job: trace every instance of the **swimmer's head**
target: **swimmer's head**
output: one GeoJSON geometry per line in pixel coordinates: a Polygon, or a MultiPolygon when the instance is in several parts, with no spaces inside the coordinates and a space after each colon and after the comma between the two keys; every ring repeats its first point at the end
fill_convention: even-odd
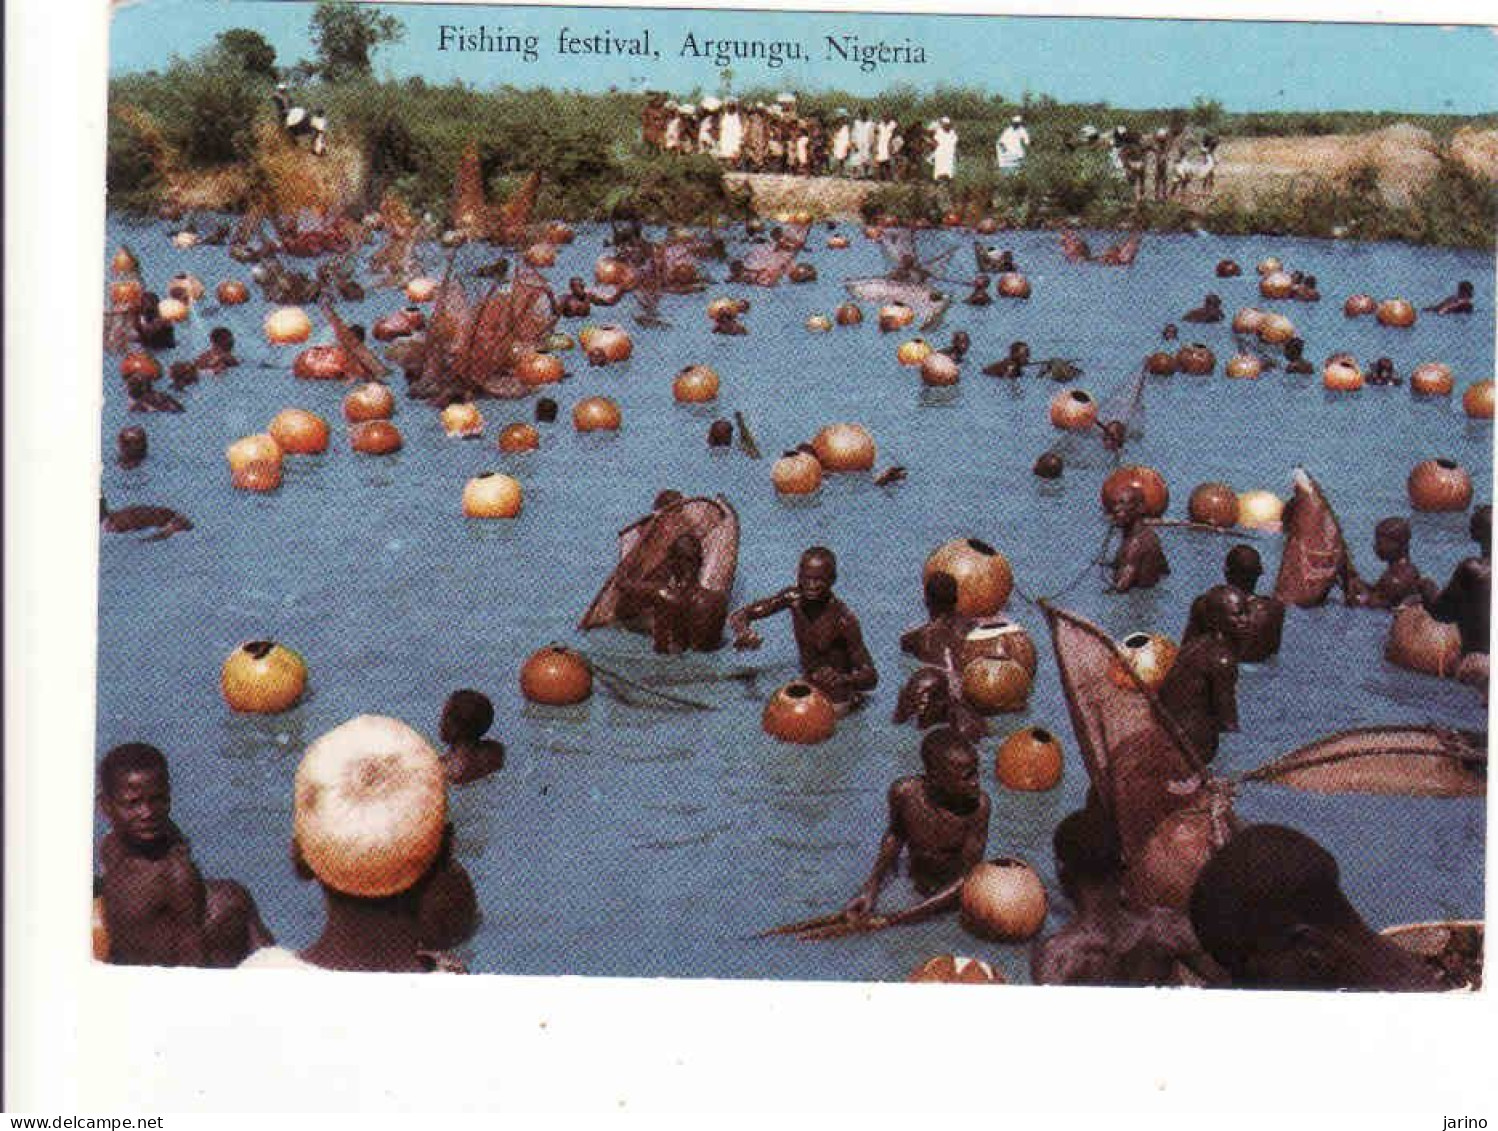
{"type": "Polygon", "coordinates": [[[1248,592],[1252,592],[1264,571],[1260,554],[1254,547],[1244,544],[1240,544],[1232,547],[1226,556],[1224,566],[1224,577],[1229,584],[1248,592]]]}
{"type": "Polygon", "coordinates": [[[1469,299],[1473,297],[1473,284],[1469,281],[1463,280],[1458,283],[1457,290],[1458,297],[1469,299]]]}
{"type": "Polygon", "coordinates": [[[978,769],[978,755],[974,746],[949,727],[939,727],[928,732],[923,738],[920,752],[927,785],[934,799],[945,808],[970,809],[982,795],[978,769]]]}
{"type": "Polygon", "coordinates": [[[1342,893],[1337,862],[1320,844],[1296,830],[1276,825],[1252,825],[1238,833],[1205,864],[1196,880],[1189,905],[1193,929],[1204,949],[1229,972],[1235,986],[1271,988],[1356,988],[1413,989],[1432,988],[1433,981],[1414,956],[1370,930],[1342,893]]]}
{"type": "Polygon", "coordinates": [[[1134,521],[1143,515],[1144,507],[1144,494],[1137,486],[1128,485],[1114,493],[1109,510],[1109,514],[1117,524],[1125,525],[1134,521]]]}
{"type": "Polygon", "coordinates": [[[1009,347],[1009,359],[1020,365],[1026,364],[1030,361],[1031,353],[1028,343],[1023,340],[1012,342],[1009,347]]]}
{"type": "Polygon", "coordinates": [[[1375,526],[1374,535],[1375,554],[1382,561],[1390,562],[1402,557],[1407,553],[1411,537],[1410,523],[1405,519],[1397,516],[1383,519],[1375,526]]]}
{"type": "Polygon", "coordinates": [[[444,773],[437,755],[420,735],[400,720],[378,716],[358,716],[322,736],[307,749],[294,778],[293,841],[299,858],[327,889],[358,898],[383,898],[407,891],[424,878],[441,853],[445,835],[447,803],[444,773]]]}
{"type": "Polygon", "coordinates": [[[926,577],[924,584],[924,601],[929,614],[934,617],[955,612],[958,598],[958,587],[956,579],[950,574],[943,571],[936,571],[926,577]]]}
{"type": "Polygon", "coordinates": [[[148,441],[145,429],[139,426],[128,426],[120,430],[117,436],[118,461],[121,466],[128,468],[137,466],[146,459],[148,451],[148,441]]]}
{"type": "Polygon", "coordinates": [[[223,352],[231,351],[235,343],[234,335],[228,328],[220,326],[214,328],[210,331],[209,338],[211,345],[223,352]]]}
{"type": "Polygon", "coordinates": [[[439,734],[442,742],[449,745],[462,741],[474,741],[483,737],[494,723],[494,709],[489,697],[480,692],[469,689],[462,689],[450,694],[444,706],[439,727],[439,734]]]}
{"type": "Polygon", "coordinates": [[[549,397],[542,397],[537,400],[534,411],[534,417],[538,422],[549,423],[556,421],[558,410],[557,402],[549,397]]]}
{"type": "Polygon", "coordinates": [[[813,601],[825,600],[831,596],[833,586],[837,579],[837,568],[836,557],[830,549],[815,545],[801,555],[798,566],[797,586],[803,598],[813,601]]]}
{"type": "Polygon", "coordinates": [[[727,447],[731,445],[733,440],[733,426],[727,419],[717,419],[711,423],[708,432],[708,443],[710,447],[727,447]]]}
{"type": "Polygon", "coordinates": [[[1199,607],[1205,627],[1210,631],[1218,633],[1230,640],[1240,640],[1246,636],[1249,625],[1249,604],[1246,594],[1237,588],[1230,586],[1211,589],[1200,599],[1199,607]]]}
{"type": "Polygon", "coordinates": [[[1305,342],[1302,338],[1293,337],[1284,344],[1283,350],[1285,358],[1290,361],[1302,361],[1305,342]]]}
{"type": "Polygon", "coordinates": [[[134,845],[145,846],[157,843],[171,836],[169,771],[165,757],[158,748],[144,743],[128,743],[112,748],[102,759],[98,768],[98,802],[101,811],[119,836],[134,845]]]}
{"type": "Polygon", "coordinates": [[[1162,330],[1162,338],[1167,341],[1174,341],[1178,340],[1178,329],[1174,323],[1168,323],[1162,330]]]}
{"type": "Polygon", "coordinates": [[[1209,309],[1215,309],[1221,306],[1221,299],[1219,295],[1215,293],[1207,293],[1204,298],[1204,306],[1209,309]]]}

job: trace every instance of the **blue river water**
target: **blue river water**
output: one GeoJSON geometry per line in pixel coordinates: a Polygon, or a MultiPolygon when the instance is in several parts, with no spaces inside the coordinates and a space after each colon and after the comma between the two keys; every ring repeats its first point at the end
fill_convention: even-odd
{"type": "MultiPolygon", "coordinates": [[[[1492,478],[1492,426],[1461,415],[1460,389],[1493,373],[1493,257],[1476,252],[1261,237],[1149,236],[1131,270],[1066,265],[1052,232],[1001,233],[1035,287],[1031,300],[952,309],[939,335],[966,329],[974,343],[957,389],[935,396],[894,359],[898,341],[872,324],[813,335],[803,320],[844,300],[841,279],[883,271],[879,250],[846,224],[852,247],[827,251],[819,229],[808,248],[820,281],[768,290],[724,284],[661,304],[670,330],[634,328],[632,298],[598,320],[623,320],[636,341],[630,362],[595,370],[571,352],[559,423],[543,427],[540,451],[511,457],[493,447],[502,424],[531,417],[531,402],[484,402],[484,440],[447,439],[432,409],[401,397],[396,416],[406,447],[392,458],[354,455],[341,428],[342,384],[293,378],[294,347],[268,346],[260,332],[264,302],[219,311],[211,295],[218,280],[249,275],[220,248],[173,249],[166,226],[110,217],[109,248],[128,241],[157,289],[178,270],[198,275],[210,290],[165,361],[195,355],[218,323],[233,329],[242,366],[188,390],[184,415],[130,415],[113,358],[103,369],[103,486],[111,505],[161,503],[189,514],[196,529],[157,544],[111,535],[100,546],[98,749],[131,739],[159,744],[172,764],[175,813],[205,874],[246,882],[281,943],[306,946],[321,924],[320,894],[288,865],[291,779],[305,744],[358,712],[396,715],[433,739],[445,695],[464,685],[489,693],[510,759],[503,772],[453,793],[458,855],[474,877],[484,922],[464,953],[476,972],[720,978],[899,980],[929,955],[955,951],[993,960],[1013,982],[1028,980],[1028,948],[977,941],[950,919],[822,944],[752,938],[766,927],[840,907],[867,875],[883,828],[888,784],[919,769],[917,732],[888,721],[910,663],[897,649],[900,631],[921,619],[920,568],[928,552],[953,536],[979,536],[1003,550],[1027,593],[1055,593],[1096,550],[1104,529],[1096,494],[1107,468],[1100,449],[1048,485],[1029,469],[1056,437],[1046,413],[1054,382],[992,380],[978,371],[1017,338],[1083,366],[1077,385],[1106,396],[1158,342],[1160,327],[1217,290],[1229,312],[1249,303],[1289,313],[1317,364],[1335,350],[1391,358],[1402,376],[1427,359],[1454,367],[1458,397],[1422,401],[1400,387],[1328,395],[1316,377],[1226,381],[1220,366],[1233,349],[1227,325],[1182,328],[1219,355],[1217,376],[1151,379],[1144,434],[1128,454],[1165,474],[1178,518],[1193,484],[1211,479],[1288,494],[1290,468],[1304,463],[1331,496],[1364,575],[1376,576],[1371,527],[1383,516],[1410,513],[1404,480],[1416,461],[1446,455],[1469,468],[1483,502],[1492,478]],[[612,630],[583,635],[574,626],[615,562],[616,536],[664,488],[728,497],[743,521],[735,605],[788,585],[801,549],[820,542],[840,556],[839,593],[859,615],[882,678],[870,704],[820,747],[782,746],[760,730],[761,702],[796,670],[788,620],[764,622],[762,650],[665,661],[651,656],[647,640],[612,630]],[[674,679],[669,690],[711,702],[714,712],[672,712],[598,695],[565,712],[525,705],[516,675],[527,654],[552,639],[587,648],[613,667],[674,679]],[[782,503],[770,486],[768,457],[840,419],[865,423],[879,443],[879,463],[907,466],[908,482],[879,489],[866,477],[831,476],[811,503],[782,503]],[[223,448],[290,405],[315,410],[335,425],[328,454],[287,460],[284,486],[269,496],[232,490],[223,448]],[[281,640],[308,660],[310,694],[282,716],[236,716],[218,695],[221,662],[240,641],[281,640]],[[1422,319],[1404,332],[1342,316],[1342,299],[1355,290],[1431,303],[1461,279],[1475,283],[1477,316],[1422,319]],[[524,483],[525,512],[513,522],[465,521],[458,505],[464,481],[481,470],[506,470],[524,483]],[[1252,265],[1269,253],[1319,278],[1322,303],[1262,303],[1252,265]],[[625,417],[618,436],[576,435],[568,422],[570,404],[592,393],[614,397],[625,417]],[[687,364],[708,363],[723,376],[718,405],[691,409],[672,402],[671,377],[687,364]],[[738,409],[746,414],[768,459],[706,449],[707,423],[738,409]],[[712,336],[704,299],[720,294],[749,297],[748,337],[712,336]],[[151,457],[134,471],[113,463],[114,433],[129,422],[148,428],[151,457]],[[1245,264],[1241,279],[1212,276],[1223,256],[1245,264]],[[747,667],[753,679],[702,678],[747,667]]],[[[1241,733],[1226,735],[1215,767],[1234,774],[1337,728],[1390,721],[1485,728],[1486,711],[1471,688],[1393,668],[1381,658],[1387,615],[1332,606],[1289,614],[1281,656],[1240,675],[1241,733]]],[[[1336,853],[1351,900],[1373,925],[1483,915],[1484,803],[1318,795],[1260,786],[1241,792],[1239,815],[1301,827],[1336,853]]],[[[994,807],[988,851],[1026,858],[1048,882],[1053,931],[1069,912],[1055,885],[1049,836],[1086,789],[1040,614],[1016,598],[1008,611],[1035,634],[1043,662],[1026,712],[998,718],[981,752],[994,807]],[[1063,784],[1047,794],[1010,793],[992,778],[992,754],[1005,733],[1033,722],[1056,730],[1068,750],[1063,784]]],[[[1191,597],[1217,581],[1230,537],[1162,530],[1173,573],[1155,591],[1108,597],[1093,571],[1062,602],[1119,636],[1144,628],[1179,637],[1191,597]]],[[[1470,550],[1464,515],[1413,515],[1413,560],[1441,582],[1470,550]]],[[[584,227],[549,276],[590,275],[603,233],[584,227]]],[[[375,291],[342,311],[365,324],[405,303],[398,291],[375,291]]],[[[886,888],[886,908],[914,898],[903,876],[886,888]]],[[[1272,534],[1257,541],[1272,580],[1280,549],[1272,534]]],[[[331,338],[314,310],[314,342],[331,338]]],[[[930,233],[932,251],[959,237],[930,233]]],[[[965,248],[952,273],[972,274],[965,248]]]]}

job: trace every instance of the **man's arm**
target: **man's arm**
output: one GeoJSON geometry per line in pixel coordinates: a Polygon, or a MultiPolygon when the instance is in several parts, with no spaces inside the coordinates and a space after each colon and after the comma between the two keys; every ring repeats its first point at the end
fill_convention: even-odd
{"type": "Polygon", "coordinates": [[[987,845],[991,805],[985,793],[968,823],[961,851],[964,869],[961,875],[921,902],[888,918],[888,925],[894,925],[920,921],[955,908],[958,904],[962,887],[971,869],[983,860],[987,845]]]}
{"type": "Polygon", "coordinates": [[[856,617],[844,608],[842,629],[851,669],[845,674],[838,673],[835,682],[856,691],[869,691],[877,685],[878,675],[861,633],[861,627],[856,617]]]}
{"type": "Polygon", "coordinates": [[[735,635],[734,647],[745,648],[758,647],[761,642],[760,637],[749,628],[750,622],[770,616],[790,608],[800,594],[793,585],[771,596],[754,602],[732,613],[728,619],[728,625],[735,635]]]}
{"type": "Polygon", "coordinates": [[[905,835],[901,815],[900,796],[904,783],[903,779],[891,786],[888,796],[888,826],[882,837],[873,869],[855,897],[844,909],[844,915],[851,920],[864,919],[873,913],[882,886],[897,862],[905,843],[905,835]]]}

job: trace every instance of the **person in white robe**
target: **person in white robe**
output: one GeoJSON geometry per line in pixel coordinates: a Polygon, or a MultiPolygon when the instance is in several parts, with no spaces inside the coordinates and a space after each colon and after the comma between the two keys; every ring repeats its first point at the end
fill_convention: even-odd
{"type": "Polygon", "coordinates": [[[951,181],[955,173],[956,153],[958,141],[958,134],[952,126],[950,118],[943,115],[932,132],[932,151],[930,157],[933,168],[933,180],[937,182],[951,181]]]}
{"type": "Polygon", "coordinates": [[[1021,115],[1015,115],[998,137],[996,145],[996,159],[999,170],[1005,172],[1017,170],[1024,162],[1031,138],[1021,115]]]}

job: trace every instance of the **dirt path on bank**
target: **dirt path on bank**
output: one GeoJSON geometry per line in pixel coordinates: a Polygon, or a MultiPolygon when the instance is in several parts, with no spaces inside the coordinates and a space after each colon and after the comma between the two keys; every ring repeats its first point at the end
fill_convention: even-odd
{"type": "MultiPolygon", "coordinates": [[[[1428,131],[1401,124],[1365,134],[1306,137],[1225,138],[1220,147],[1214,197],[1248,208],[1285,193],[1306,194],[1331,188],[1346,190],[1365,169],[1371,169],[1384,205],[1406,208],[1427,187],[1446,157],[1493,183],[1498,183],[1498,130],[1459,129],[1444,148],[1428,131]]],[[[880,186],[878,182],[840,178],[731,173],[725,176],[730,185],[748,187],[756,213],[780,217],[802,209],[831,218],[857,218],[865,198],[880,186]]],[[[1198,194],[1187,203],[1204,208],[1210,199],[1198,194]]]]}

